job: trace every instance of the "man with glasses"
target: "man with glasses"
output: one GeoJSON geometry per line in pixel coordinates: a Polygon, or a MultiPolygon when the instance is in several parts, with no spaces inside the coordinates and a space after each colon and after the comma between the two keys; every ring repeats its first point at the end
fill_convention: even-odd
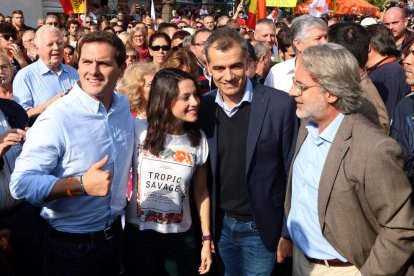
{"type": "Polygon", "coordinates": [[[38,59],[36,51],[36,47],[34,41],[35,35],[35,31],[31,30],[28,30],[24,32],[22,38],[22,43],[27,57],[27,61],[30,63],[32,63],[38,59]]]}
{"type": "Polygon", "coordinates": [[[414,34],[406,28],[408,23],[405,12],[402,8],[398,7],[392,7],[384,13],[383,20],[383,24],[392,31],[394,37],[397,50],[401,52],[400,53],[397,59],[405,58],[409,54],[409,50],[414,41],[414,34]]]}
{"type": "Polygon", "coordinates": [[[406,275],[412,275],[413,269],[408,262],[414,251],[414,208],[411,203],[411,186],[402,168],[402,156],[400,146],[391,138],[382,132],[359,112],[361,90],[359,65],[353,55],[341,45],[331,44],[312,46],[304,50],[302,60],[296,71],[293,86],[289,93],[296,100],[296,115],[304,121],[299,132],[288,184],[285,207],[288,229],[294,245],[293,256],[293,275],[353,275],[406,275]]]}
{"type": "Polygon", "coordinates": [[[35,39],[35,43],[39,60],[31,64],[18,72],[14,81],[13,86],[15,101],[19,103],[26,111],[29,117],[42,113],[51,103],[63,96],[65,91],[72,87],[79,78],[77,71],[73,68],[62,63],[64,48],[63,38],[59,29],[49,25],[45,25],[36,32],[35,39]]]}
{"type": "Polygon", "coordinates": [[[208,15],[204,17],[203,21],[204,27],[210,30],[214,30],[215,25],[214,24],[214,18],[212,16],[208,15]]]}
{"type": "Polygon", "coordinates": [[[46,19],[45,24],[55,26],[53,27],[60,28],[60,24],[57,16],[53,14],[48,14],[50,15],[47,15],[46,19]]]}
{"type": "Polygon", "coordinates": [[[25,66],[27,66],[27,62],[22,51],[20,47],[16,42],[17,36],[17,32],[15,28],[9,23],[0,23],[0,52],[7,53],[14,67],[14,73],[15,73],[25,66]]]}
{"type": "Polygon", "coordinates": [[[216,87],[209,74],[207,71],[206,67],[205,44],[208,38],[213,32],[209,29],[205,28],[201,28],[196,30],[191,39],[190,51],[194,53],[197,59],[198,69],[198,76],[197,76],[199,84],[199,88],[202,94],[206,93],[216,88],[216,87]]]}

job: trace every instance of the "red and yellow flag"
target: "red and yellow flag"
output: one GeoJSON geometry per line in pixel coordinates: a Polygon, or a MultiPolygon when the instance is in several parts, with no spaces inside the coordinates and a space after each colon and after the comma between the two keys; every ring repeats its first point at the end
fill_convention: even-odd
{"type": "Polygon", "coordinates": [[[255,29],[256,22],[261,19],[266,17],[266,0],[251,0],[248,13],[248,19],[246,24],[247,28],[251,29],[255,29]]]}
{"type": "Polygon", "coordinates": [[[85,13],[85,4],[86,0],[60,0],[61,4],[65,14],[72,14],[81,13],[85,13]]]}

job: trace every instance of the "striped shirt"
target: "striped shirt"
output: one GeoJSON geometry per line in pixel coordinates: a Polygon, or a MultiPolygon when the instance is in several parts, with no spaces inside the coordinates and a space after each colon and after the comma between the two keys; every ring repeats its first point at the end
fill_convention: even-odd
{"type": "Polygon", "coordinates": [[[40,58],[39,60],[25,67],[18,72],[13,83],[14,100],[22,106],[26,111],[31,108],[36,107],[46,102],[59,93],[70,89],[79,78],[78,72],[73,68],[65,64],[61,64],[56,75],[51,69],[50,70],[40,58]]]}

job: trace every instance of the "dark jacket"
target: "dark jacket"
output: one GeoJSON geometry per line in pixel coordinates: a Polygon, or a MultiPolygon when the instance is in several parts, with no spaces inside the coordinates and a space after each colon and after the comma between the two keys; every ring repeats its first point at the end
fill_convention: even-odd
{"type": "MultiPolygon", "coordinates": [[[[298,120],[295,114],[295,102],[287,93],[259,84],[253,83],[254,88],[247,136],[245,173],[247,181],[247,187],[252,214],[262,241],[266,248],[270,251],[275,251],[282,231],[284,215],[283,207],[288,173],[293,154],[298,126],[298,120]]],[[[202,97],[199,115],[199,122],[206,135],[209,147],[210,157],[210,173],[212,212],[212,226],[214,238],[218,241],[221,230],[220,187],[218,140],[218,108],[220,108],[215,102],[217,89],[202,97]]]]}

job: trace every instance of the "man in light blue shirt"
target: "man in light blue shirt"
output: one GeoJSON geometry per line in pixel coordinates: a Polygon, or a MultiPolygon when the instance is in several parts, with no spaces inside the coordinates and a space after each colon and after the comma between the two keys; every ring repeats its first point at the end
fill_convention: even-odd
{"type": "Polygon", "coordinates": [[[329,43],[325,45],[311,46],[304,51],[303,58],[296,71],[292,88],[289,93],[296,101],[296,115],[304,121],[299,133],[289,181],[286,200],[287,226],[294,245],[293,256],[293,275],[343,275],[347,276],[364,275],[402,275],[402,271],[411,270],[406,275],[413,275],[413,266],[408,262],[414,251],[414,209],[410,201],[411,187],[402,169],[401,150],[397,143],[361,114],[357,112],[360,106],[360,97],[361,93],[359,65],[353,55],[341,45],[329,43]]]}
{"type": "Polygon", "coordinates": [[[125,48],[120,39],[106,32],[97,32],[85,36],[80,45],[79,56],[79,66],[80,80],[67,95],[58,100],[39,116],[35,124],[29,131],[21,154],[16,163],[16,168],[12,176],[11,187],[12,195],[18,199],[25,199],[42,207],[41,216],[50,224],[46,237],[46,253],[47,269],[50,275],[119,275],[121,239],[122,232],[120,218],[126,205],[126,193],[134,143],[133,134],[134,125],[127,98],[113,91],[125,68],[125,48]]]}
{"type": "Polygon", "coordinates": [[[49,25],[44,25],[36,32],[35,41],[39,60],[26,67],[18,72],[13,83],[14,98],[26,111],[29,117],[41,113],[54,101],[64,95],[64,92],[71,88],[79,78],[78,72],[73,68],[62,63],[64,48],[63,38],[61,32],[56,27],[49,25]]]}

